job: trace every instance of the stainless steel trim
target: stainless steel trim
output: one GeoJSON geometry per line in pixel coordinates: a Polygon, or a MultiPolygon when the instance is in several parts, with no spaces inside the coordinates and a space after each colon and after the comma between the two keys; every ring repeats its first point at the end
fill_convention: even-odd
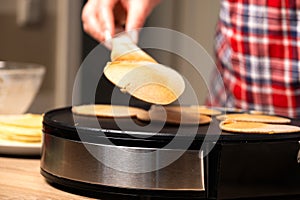
{"type": "MultiPolygon", "coordinates": [[[[298,163],[300,164],[300,147],[299,150],[297,158],[298,163]]],[[[299,144],[300,146],[300,142],[299,140],[299,144]]]]}
{"type": "MultiPolygon", "coordinates": [[[[48,134],[44,134],[41,162],[41,168],[47,172],[56,176],[85,183],[133,189],[160,190],[170,190],[203,191],[205,190],[204,181],[204,168],[203,157],[199,155],[199,151],[189,150],[183,153],[183,155],[177,160],[168,166],[156,171],[144,173],[129,173],[115,170],[106,166],[91,155],[84,145],[88,145],[90,148],[94,148],[100,154],[114,160],[117,165],[128,165],[129,168],[133,163],[136,158],[128,158],[132,163],[126,162],[127,158],[122,155],[122,157],[115,154],[111,154],[115,148],[126,148],[130,151],[142,152],[153,151],[153,149],[142,148],[134,147],[136,148],[114,146],[108,145],[84,143],[57,137],[48,134]]],[[[145,160],[145,163],[150,163],[154,160],[159,160],[159,155],[156,154],[150,161],[145,160]]],[[[171,154],[177,150],[165,150],[171,154]]]]}

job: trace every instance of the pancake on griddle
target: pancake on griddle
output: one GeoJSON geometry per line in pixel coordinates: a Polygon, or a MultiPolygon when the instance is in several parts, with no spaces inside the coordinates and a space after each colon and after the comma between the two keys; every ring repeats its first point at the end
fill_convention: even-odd
{"type": "Polygon", "coordinates": [[[220,123],[220,128],[225,131],[237,133],[243,133],[264,134],[272,134],[287,133],[291,133],[300,132],[300,127],[295,126],[291,125],[279,124],[271,124],[256,122],[235,121],[231,120],[225,120],[220,123]]]}
{"type": "Polygon", "coordinates": [[[78,115],[95,116],[99,117],[116,118],[132,117],[136,117],[137,113],[142,112],[143,112],[143,109],[129,106],[116,105],[100,104],[92,104],[88,105],[72,106],[72,111],[73,113],[78,115]]]}
{"type": "Polygon", "coordinates": [[[240,114],[231,114],[221,115],[216,117],[217,119],[222,121],[227,120],[237,121],[252,122],[270,123],[275,124],[286,124],[291,122],[291,120],[287,118],[270,115],[254,114],[249,114],[244,113],[240,114]]]}
{"type": "Polygon", "coordinates": [[[220,111],[204,106],[193,105],[189,106],[171,105],[167,105],[169,106],[164,106],[165,109],[169,111],[178,112],[199,113],[198,114],[213,116],[220,115],[221,113],[220,111]]]}
{"type": "Polygon", "coordinates": [[[212,119],[208,116],[204,115],[200,115],[199,113],[195,112],[196,113],[187,112],[183,112],[166,109],[165,108],[167,107],[157,106],[152,106],[150,110],[145,112],[141,112],[137,114],[137,118],[140,120],[150,122],[148,121],[164,122],[168,124],[185,125],[191,125],[206,124],[210,123],[212,119]]]}

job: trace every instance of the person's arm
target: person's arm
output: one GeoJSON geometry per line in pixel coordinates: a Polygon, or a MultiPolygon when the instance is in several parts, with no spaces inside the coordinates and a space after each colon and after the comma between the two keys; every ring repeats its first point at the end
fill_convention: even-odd
{"type": "Polygon", "coordinates": [[[82,18],[84,31],[91,35],[95,39],[100,42],[105,41],[107,32],[112,36],[116,33],[115,29],[116,25],[125,25],[125,31],[131,31],[142,27],[147,17],[151,12],[154,7],[161,1],[159,0],[89,0],[84,7],[82,13],[82,18]]]}

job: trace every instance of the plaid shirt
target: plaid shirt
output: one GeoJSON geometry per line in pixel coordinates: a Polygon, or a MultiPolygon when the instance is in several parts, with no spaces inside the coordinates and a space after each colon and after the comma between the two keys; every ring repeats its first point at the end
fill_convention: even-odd
{"type": "Polygon", "coordinates": [[[300,0],[223,0],[221,5],[220,18],[217,28],[216,42],[217,65],[222,78],[215,76],[212,91],[211,98],[208,103],[214,106],[223,106],[239,108],[250,110],[261,110],[269,113],[300,118],[300,13],[300,0]],[[226,97],[221,95],[226,93],[226,97]]]}

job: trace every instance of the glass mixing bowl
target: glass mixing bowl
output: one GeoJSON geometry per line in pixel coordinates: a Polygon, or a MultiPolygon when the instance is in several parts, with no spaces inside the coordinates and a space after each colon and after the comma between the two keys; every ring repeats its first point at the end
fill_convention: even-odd
{"type": "Polygon", "coordinates": [[[26,112],[32,103],[41,85],[45,72],[45,67],[41,65],[29,63],[20,63],[12,62],[0,61],[0,114],[21,114],[26,112]]]}

